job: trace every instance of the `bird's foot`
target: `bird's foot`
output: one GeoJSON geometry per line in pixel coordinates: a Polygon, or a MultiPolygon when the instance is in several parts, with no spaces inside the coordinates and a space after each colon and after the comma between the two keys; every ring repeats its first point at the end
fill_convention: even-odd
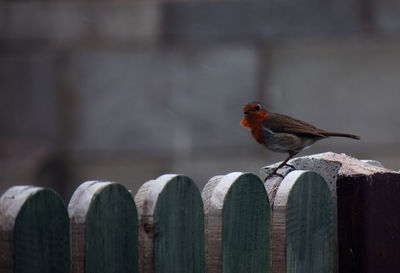
{"type": "Polygon", "coordinates": [[[279,168],[277,168],[265,178],[264,182],[265,182],[270,178],[274,176],[278,176],[282,178],[284,177],[283,175],[277,172],[279,168]]]}
{"type": "Polygon", "coordinates": [[[285,163],[284,165],[277,168],[272,172],[265,178],[264,182],[268,180],[270,178],[274,176],[278,176],[282,178],[284,178],[284,175],[280,173],[276,172],[284,166],[286,166],[290,168],[292,168],[292,170],[296,170],[295,166],[294,166],[290,164],[285,163]]]}
{"type": "Polygon", "coordinates": [[[295,166],[294,166],[290,164],[286,163],[283,165],[291,168],[294,170],[296,170],[295,166]]]}

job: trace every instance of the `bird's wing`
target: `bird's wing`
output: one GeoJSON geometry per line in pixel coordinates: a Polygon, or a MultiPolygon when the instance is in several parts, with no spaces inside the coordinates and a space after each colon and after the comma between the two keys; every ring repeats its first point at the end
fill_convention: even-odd
{"type": "Polygon", "coordinates": [[[319,132],[320,130],[314,126],[303,121],[292,118],[288,116],[275,113],[270,113],[268,117],[263,121],[263,127],[266,129],[271,131],[275,133],[283,133],[302,134],[309,135],[317,137],[327,137],[320,133],[319,132]]]}

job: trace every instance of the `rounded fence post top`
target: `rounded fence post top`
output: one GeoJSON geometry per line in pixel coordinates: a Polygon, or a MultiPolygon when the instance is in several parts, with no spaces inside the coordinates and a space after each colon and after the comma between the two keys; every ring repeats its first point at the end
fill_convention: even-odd
{"type": "Polygon", "coordinates": [[[0,248],[0,270],[1,272],[4,268],[6,272],[45,272],[64,273],[69,271],[70,259],[70,233],[68,213],[64,201],[56,192],[49,188],[33,186],[14,186],[5,192],[0,199],[0,208],[1,212],[0,223],[0,235],[1,239],[0,248]]]}
{"type": "Polygon", "coordinates": [[[229,190],[231,186],[243,173],[241,172],[233,172],[226,175],[220,177],[220,181],[218,183],[215,187],[211,195],[211,196],[210,200],[212,205],[216,206],[217,208],[222,209],[226,195],[229,190]]]}
{"type": "Polygon", "coordinates": [[[176,177],[180,176],[184,176],[183,175],[175,174],[164,174],[153,180],[151,180],[145,183],[146,184],[148,183],[150,191],[148,192],[150,195],[151,199],[156,200],[158,196],[162,191],[168,182],[169,182],[176,177]]]}
{"type": "Polygon", "coordinates": [[[294,186],[300,177],[311,175],[320,179],[320,180],[325,182],[327,188],[329,189],[328,185],[323,177],[319,174],[313,171],[303,170],[294,170],[284,177],[277,191],[274,203],[276,206],[285,205],[287,202],[289,195],[288,193],[292,190],[293,186],[294,186]]]}
{"type": "Polygon", "coordinates": [[[86,181],[79,186],[75,191],[72,196],[68,206],[68,212],[70,217],[74,217],[74,222],[81,223],[85,222],[86,215],[89,209],[90,204],[93,196],[100,191],[109,185],[116,184],[115,182],[103,181],[86,181]]]}
{"type": "Polygon", "coordinates": [[[156,202],[160,194],[168,183],[174,179],[180,177],[187,179],[193,182],[192,179],[187,176],[180,174],[164,174],[155,179],[150,180],[144,183],[139,189],[137,193],[134,198],[135,202],[137,205],[138,210],[140,214],[147,213],[153,214],[156,204],[156,202]]]}
{"type": "Polygon", "coordinates": [[[215,185],[215,187],[212,191],[210,199],[211,204],[217,208],[222,209],[224,202],[224,200],[233,183],[241,177],[244,176],[254,176],[255,179],[260,181],[261,184],[262,182],[258,176],[252,173],[242,172],[232,172],[225,175],[216,176],[210,179],[210,181],[214,179],[215,178],[220,178],[219,182],[215,185]]]}
{"type": "Polygon", "coordinates": [[[15,222],[14,221],[22,207],[29,198],[39,192],[43,190],[50,191],[58,196],[58,194],[52,190],[42,187],[26,185],[22,185],[18,186],[14,186],[10,188],[0,196],[0,214],[3,215],[0,219],[0,228],[5,231],[9,231],[13,230],[15,222]]]}

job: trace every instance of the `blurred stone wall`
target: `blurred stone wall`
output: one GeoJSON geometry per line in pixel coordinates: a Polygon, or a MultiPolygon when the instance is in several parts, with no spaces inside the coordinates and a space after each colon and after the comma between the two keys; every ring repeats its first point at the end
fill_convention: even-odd
{"type": "Polygon", "coordinates": [[[400,127],[398,102],[400,98],[400,2],[387,0],[274,1],[210,1],[162,2],[156,1],[106,2],[1,2],[0,10],[0,193],[14,184],[34,184],[53,187],[67,200],[77,185],[86,180],[110,180],[122,183],[135,192],[142,183],[165,173],[183,173],[193,178],[201,188],[211,176],[235,171],[249,171],[257,173],[260,167],[283,159],[286,155],[273,153],[260,147],[239,124],[242,117],[241,105],[256,99],[263,101],[270,110],[291,115],[325,129],[361,134],[363,140],[331,139],[318,143],[302,154],[330,151],[344,152],[359,158],[369,158],[381,161],[386,167],[398,169],[400,165],[399,133],[400,127]]]}

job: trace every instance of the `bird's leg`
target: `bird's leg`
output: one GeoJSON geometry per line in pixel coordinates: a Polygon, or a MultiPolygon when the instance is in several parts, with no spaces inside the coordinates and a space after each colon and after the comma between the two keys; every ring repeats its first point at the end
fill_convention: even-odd
{"type": "Polygon", "coordinates": [[[286,163],[298,153],[290,151],[289,150],[289,155],[275,170],[270,174],[269,174],[265,180],[266,180],[273,176],[274,175],[278,175],[282,177],[284,177],[276,172],[281,168],[286,165],[292,167],[294,169],[295,169],[294,166],[293,166],[289,164],[286,163]]]}

